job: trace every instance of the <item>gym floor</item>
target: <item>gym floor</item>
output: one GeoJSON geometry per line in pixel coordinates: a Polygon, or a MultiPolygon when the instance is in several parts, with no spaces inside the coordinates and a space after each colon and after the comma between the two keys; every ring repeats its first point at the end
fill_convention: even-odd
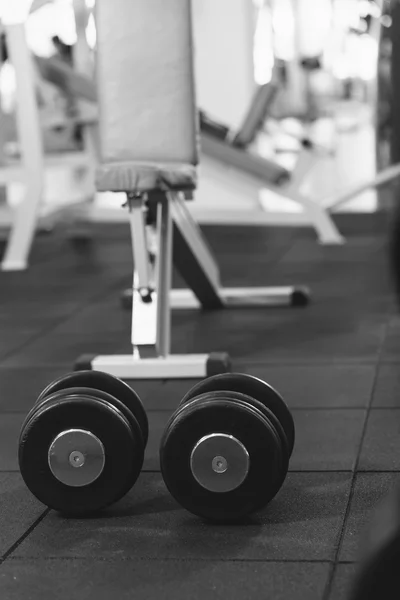
{"type": "Polygon", "coordinates": [[[75,248],[63,233],[40,235],[35,242],[31,268],[25,273],[0,273],[0,558],[0,597],[4,599],[122,599],[272,598],[276,600],[345,600],[354,568],[361,532],[377,503],[400,476],[400,438],[398,434],[400,327],[387,261],[387,222],[380,214],[361,215],[349,214],[336,217],[348,243],[340,247],[319,247],[310,229],[209,227],[204,230],[219,260],[224,284],[231,286],[306,284],[313,289],[313,303],[307,308],[258,309],[209,313],[174,313],[172,334],[173,352],[229,351],[235,369],[262,377],[279,390],[291,407],[296,424],[297,439],[288,477],[281,491],[267,508],[240,526],[209,526],[179,507],[167,493],[159,473],[158,444],[165,421],[193,381],[131,381],[148,410],[151,432],[143,473],[133,491],[99,518],[69,521],[40,505],[25,487],[18,472],[17,443],[21,422],[45,384],[72,369],[75,359],[83,353],[121,353],[130,351],[130,314],[119,307],[120,292],[131,283],[131,251],[127,226],[95,227],[92,242],[87,247],[75,248]]]}

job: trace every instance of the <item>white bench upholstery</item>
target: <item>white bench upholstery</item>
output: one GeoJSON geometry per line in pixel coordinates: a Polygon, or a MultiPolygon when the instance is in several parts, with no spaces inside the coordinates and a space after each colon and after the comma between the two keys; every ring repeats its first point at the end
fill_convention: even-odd
{"type": "Polygon", "coordinates": [[[101,163],[97,175],[97,186],[99,191],[125,191],[157,188],[188,189],[195,187],[198,156],[198,143],[197,120],[193,74],[193,49],[191,27],[191,0],[104,0],[97,3],[96,15],[98,44],[97,69],[97,81],[99,102],[101,163]]]}

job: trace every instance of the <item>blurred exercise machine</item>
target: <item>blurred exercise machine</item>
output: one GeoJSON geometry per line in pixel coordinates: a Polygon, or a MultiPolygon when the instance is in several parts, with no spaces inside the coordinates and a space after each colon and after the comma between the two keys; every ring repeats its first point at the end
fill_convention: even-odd
{"type": "MultiPolygon", "coordinates": [[[[62,56],[47,58],[35,56],[28,47],[26,36],[26,24],[1,25],[2,45],[8,59],[14,69],[16,82],[14,114],[6,114],[2,111],[0,117],[0,183],[5,191],[5,197],[0,207],[0,228],[6,235],[6,245],[0,268],[5,271],[24,270],[28,265],[30,250],[36,231],[42,230],[49,231],[58,223],[72,225],[68,233],[73,240],[90,237],[86,226],[95,197],[94,172],[97,161],[97,114],[89,55],[85,34],[89,13],[85,0],[73,0],[77,40],[72,51],[72,67],[62,56]],[[60,96],[65,98],[66,112],[46,105],[48,95],[42,81],[60,91],[60,96]],[[54,172],[60,173],[67,187],[48,202],[49,192],[48,184],[54,172]],[[41,107],[38,102],[38,97],[42,98],[41,107]],[[22,184],[23,193],[17,188],[22,184]]],[[[50,0],[36,0],[31,5],[30,14],[40,9],[50,0]]]]}
{"type": "MultiPolygon", "coordinates": [[[[265,126],[265,121],[278,89],[277,83],[273,82],[260,86],[250,109],[244,120],[242,127],[236,132],[232,132],[229,128],[202,113],[201,124],[202,134],[201,139],[202,149],[205,155],[224,167],[220,169],[219,179],[226,181],[225,185],[229,188],[231,176],[229,168],[233,168],[254,179],[255,186],[266,188],[280,196],[300,204],[308,215],[321,243],[336,244],[345,241],[331,217],[331,212],[368,189],[378,188],[400,176],[400,164],[388,166],[371,179],[352,186],[341,193],[319,200],[314,200],[301,193],[301,188],[306,176],[316,165],[319,157],[331,155],[331,151],[316,144],[307,136],[300,138],[302,149],[292,173],[278,163],[260,156],[255,147],[256,138],[265,126]]],[[[269,216],[259,211],[252,216],[239,213],[238,220],[243,222],[268,223],[269,216]]],[[[226,222],[234,222],[227,213],[226,222]]],[[[224,222],[223,214],[216,222],[224,222]]]]}
{"type": "MultiPolygon", "coordinates": [[[[201,113],[201,148],[205,155],[226,166],[237,170],[254,179],[260,187],[264,187],[276,193],[280,196],[300,204],[308,214],[320,241],[324,243],[342,243],[343,239],[329,213],[324,206],[301,194],[300,189],[305,177],[315,165],[320,153],[328,156],[331,152],[327,149],[322,149],[307,136],[299,139],[301,150],[294,170],[291,172],[277,162],[261,156],[254,147],[259,133],[266,129],[266,120],[279,91],[279,84],[277,78],[273,78],[269,83],[259,86],[249,109],[239,130],[234,132],[224,125],[213,120],[205,113],[201,113]]],[[[221,170],[222,178],[225,172],[221,170]]]]}
{"type": "MultiPolygon", "coordinates": [[[[260,156],[256,150],[256,135],[265,128],[265,119],[278,90],[275,79],[270,84],[259,87],[246,118],[237,132],[232,132],[221,124],[213,122],[207,115],[201,112],[201,147],[204,159],[202,167],[211,161],[228,193],[233,184],[232,176],[242,180],[258,189],[265,188],[300,205],[309,223],[313,225],[321,243],[340,243],[344,241],[331,215],[331,211],[370,188],[376,188],[399,176],[400,168],[398,164],[389,167],[370,180],[353,186],[344,192],[319,201],[310,198],[301,191],[306,176],[315,165],[317,154],[321,154],[321,149],[307,137],[300,139],[302,149],[294,170],[290,172],[278,163],[260,156]]],[[[59,156],[43,156],[43,142],[40,138],[40,133],[31,140],[39,139],[39,144],[34,151],[43,165],[70,165],[86,172],[86,181],[92,180],[93,196],[71,206],[58,207],[46,215],[47,225],[56,221],[59,216],[74,222],[120,220],[112,214],[119,212],[107,210],[102,213],[94,203],[93,173],[98,156],[97,124],[98,120],[97,101],[97,91],[90,74],[80,72],[59,58],[30,57],[43,79],[57,85],[65,94],[74,98],[79,105],[78,113],[69,120],[84,130],[84,146],[81,152],[64,153],[59,156]]],[[[29,251],[38,218],[37,184],[33,182],[27,184],[32,200],[29,211],[25,200],[20,203],[21,209],[14,209],[12,218],[0,216],[0,223],[11,223],[11,231],[2,265],[3,270],[26,269],[29,251]]],[[[239,211],[236,223],[271,224],[271,217],[260,204],[260,210],[256,213],[239,211]]],[[[23,147],[29,136],[21,134],[21,117],[19,117],[20,157],[33,156],[33,151],[23,147]]],[[[16,172],[21,173],[21,162],[12,159],[12,171],[7,159],[7,182],[16,172]]],[[[17,95],[17,111],[21,115],[28,110],[23,104],[27,94],[17,95]]],[[[33,102],[28,115],[24,117],[24,123],[35,122],[33,102]]],[[[42,168],[37,162],[31,172],[42,173],[42,168]]],[[[12,62],[18,61],[14,46],[14,50],[10,53],[12,62]]],[[[56,121],[47,123],[48,127],[59,127],[60,123],[56,121]]],[[[205,168],[200,175],[200,194],[201,198],[202,178],[205,168]]],[[[224,214],[215,221],[224,223],[224,214]]],[[[28,80],[20,85],[28,87],[28,80]]],[[[228,215],[228,222],[235,223],[228,215]]],[[[21,38],[19,44],[26,43],[21,38]]],[[[21,49],[21,56],[26,50],[21,49]]],[[[194,215],[198,214],[195,206],[194,215]]]]}
{"type": "MultiPolygon", "coordinates": [[[[0,268],[5,271],[26,269],[30,250],[36,230],[41,226],[47,228],[59,220],[64,221],[67,217],[66,213],[71,209],[71,203],[48,206],[43,205],[46,169],[58,167],[69,167],[77,171],[83,190],[86,182],[94,179],[95,157],[95,148],[85,148],[81,151],[62,152],[49,154],[44,153],[43,134],[36,95],[34,61],[27,44],[24,24],[4,25],[10,62],[14,66],[16,82],[16,108],[15,112],[18,140],[18,152],[14,155],[7,155],[4,151],[4,144],[1,144],[0,171],[0,185],[5,186],[18,182],[24,186],[24,194],[16,206],[3,205],[0,220],[2,227],[9,227],[9,232],[5,251],[0,268]]],[[[86,202],[88,198],[83,198],[81,202],[86,202]]]]}
{"type": "Polygon", "coordinates": [[[307,291],[290,287],[273,289],[223,290],[220,285],[218,268],[199,230],[186,208],[186,197],[193,194],[197,181],[198,148],[196,144],[197,116],[193,76],[191,14],[190,1],[174,0],[166,4],[161,0],[155,2],[119,0],[111,4],[105,0],[97,0],[97,65],[101,162],[96,172],[96,184],[99,191],[122,192],[126,194],[132,238],[134,266],[132,314],[132,355],[80,357],[76,368],[100,370],[127,379],[146,378],[201,377],[229,369],[227,355],[170,355],[170,309],[173,304],[181,306],[193,305],[193,299],[206,308],[222,308],[226,306],[283,304],[306,303],[308,299],[307,291]],[[172,256],[173,244],[179,244],[179,251],[175,253],[181,270],[193,290],[171,292],[172,256]],[[158,238],[155,266],[150,265],[145,226],[149,219],[156,223],[158,238]],[[153,356],[143,358],[148,348],[155,349],[153,356]],[[124,77],[122,73],[131,73],[130,78],[124,77]],[[151,37],[152,45],[145,43],[151,37]],[[156,6],[158,19],[154,19],[156,6]],[[162,21],[162,29],[156,25],[162,21]],[[140,87],[134,83],[140,79],[140,87]]]}

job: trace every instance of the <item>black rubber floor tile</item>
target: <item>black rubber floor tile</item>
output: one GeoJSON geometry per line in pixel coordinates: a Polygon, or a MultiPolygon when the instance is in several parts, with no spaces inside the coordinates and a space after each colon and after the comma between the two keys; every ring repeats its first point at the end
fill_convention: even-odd
{"type": "Polygon", "coordinates": [[[12,289],[7,300],[3,296],[0,306],[0,318],[6,317],[10,318],[14,317],[21,318],[23,323],[24,317],[36,327],[36,324],[47,323],[52,320],[67,318],[75,311],[80,308],[81,304],[75,297],[68,301],[63,295],[50,297],[51,298],[43,298],[47,291],[43,288],[37,298],[31,299],[30,292],[28,288],[21,296],[21,298],[16,298],[17,291],[12,289]]]}
{"type": "Polygon", "coordinates": [[[385,340],[383,346],[381,358],[381,362],[400,362],[400,317],[396,315],[395,317],[391,318],[387,330],[385,340]]]}
{"type": "Polygon", "coordinates": [[[28,412],[35,402],[42,390],[52,381],[62,375],[67,373],[71,369],[71,365],[65,365],[65,367],[37,367],[15,368],[6,368],[0,367],[0,412],[28,412]]]}
{"type": "Polygon", "coordinates": [[[140,397],[146,410],[157,409],[163,410],[170,409],[166,402],[164,402],[161,390],[165,387],[165,382],[159,379],[147,380],[140,379],[136,380],[124,380],[140,397]]]}
{"type": "Polygon", "coordinates": [[[79,335],[67,334],[57,335],[51,333],[27,345],[19,352],[14,354],[8,359],[2,362],[4,367],[15,366],[21,367],[30,366],[63,366],[69,363],[72,370],[76,360],[83,354],[101,355],[108,354],[131,354],[130,335],[103,333],[100,331],[97,336],[82,333],[79,335]]]}
{"type": "Polygon", "coordinates": [[[9,560],[0,567],[0,596],[9,600],[19,600],[24,597],[33,600],[71,600],[109,600],[112,596],[122,600],[152,600],[156,598],[160,600],[201,600],[208,599],[212,600],[239,599],[258,600],[262,598],[272,598],[276,600],[320,600],[328,574],[329,565],[314,563],[244,563],[212,561],[153,561],[149,560],[108,562],[92,560],[46,560],[31,561],[9,560]]]}
{"type": "MultiPolygon", "coordinates": [[[[241,255],[235,254],[225,256],[219,253],[218,258],[223,260],[223,268],[220,269],[221,282],[224,287],[235,288],[255,288],[275,286],[275,282],[280,282],[275,270],[280,263],[281,255],[285,252],[285,248],[276,248],[272,252],[258,258],[254,253],[241,255]]],[[[301,285],[309,285],[310,281],[309,275],[307,273],[301,280],[301,285]]],[[[293,278],[289,281],[293,284],[293,278]]]]}
{"type": "Polygon", "coordinates": [[[38,336],[40,336],[41,331],[41,327],[27,327],[20,331],[17,329],[9,332],[3,331],[2,332],[0,340],[0,362],[5,360],[10,355],[19,351],[24,347],[32,340],[38,336]]]}
{"type": "MultiPolygon", "coordinates": [[[[100,273],[114,275],[132,265],[132,252],[129,237],[129,226],[126,222],[125,230],[119,229],[123,237],[121,238],[116,234],[117,228],[112,225],[113,234],[109,236],[105,230],[99,230],[91,223],[89,231],[90,239],[82,243],[75,243],[72,231],[60,233],[64,237],[58,242],[49,238],[42,246],[47,249],[47,254],[35,265],[35,269],[39,270],[43,268],[58,270],[63,273],[67,273],[72,269],[79,273],[89,270],[92,276],[100,273]],[[59,252],[53,254],[51,252],[55,243],[59,252]]],[[[61,236],[58,231],[55,236],[61,236]]]]}
{"type": "MultiPolygon", "coordinates": [[[[16,473],[0,473],[0,557],[5,555],[8,550],[21,538],[44,512],[45,507],[34,498],[26,488],[20,475],[16,473]]],[[[1,598],[7,597],[0,593],[1,598]]]]}
{"type": "Polygon", "coordinates": [[[361,451],[358,469],[362,471],[390,471],[400,470],[400,409],[372,409],[369,415],[366,431],[361,451]]]}
{"type": "MultiPolygon", "coordinates": [[[[346,410],[294,410],[293,414],[296,428],[296,439],[295,446],[290,463],[290,470],[301,471],[338,471],[342,470],[349,471],[353,469],[359,447],[366,411],[361,409],[350,409],[346,410]]],[[[144,466],[145,470],[159,470],[159,464],[158,456],[160,441],[167,422],[173,411],[149,411],[150,434],[144,466]]]]}
{"type": "Polygon", "coordinates": [[[243,372],[251,374],[264,380],[277,390],[291,408],[365,408],[370,399],[376,369],[375,365],[317,365],[313,366],[285,365],[280,366],[270,365],[238,365],[234,367],[243,372]]]}
{"type": "Polygon", "coordinates": [[[320,309],[317,315],[307,314],[307,308],[300,310],[281,309],[276,311],[251,310],[229,311],[216,314],[210,313],[175,315],[172,320],[172,353],[191,353],[228,352],[233,360],[245,363],[284,363],[288,364],[349,363],[371,362],[376,360],[381,346],[385,330],[384,319],[366,318],[346,319],[346,312],[327,318],[327,310],[320,309]]]}
{"type": "Polygon", "coordinates": [[[268,254],[268,250],[284,245],[286,247],[300,235],[303,239],[304,235],[304,229],[299,230],[295,230],[291,227],[271,227],[259,228],[251,226],[241,225],[226,226],[210,225],[200,227],[212,250],[219,254],[232,251],[239,254],[238,248],[243,249],[244,253],[249,253],[262,256],[263,253],[268,254]]]}
{"type": "MultiPolygon", "coordinates": [[[[71,372],[73,365],[69,362],[65,363],[67,364],[54,367],[50,365],[45,366],[27,367],[4,367],[0,366],[0,412],[28,412],[43,389],[52,381],[61,376],[71,372]]],[[[161,380],[130,380],[125,382],[136,391],[143,402],[146,409],[152,407],[153,402],[152,398],[159,397],[159,388],[163,388],[164,382],[161,380]]],[[[159,409],[168,408],[161,403],[159,409]]]]}
{"type": "Polygon", "coordinates": [[[350,594],[352,590],[353,582],[356,570],[356,563],[340,563],[335,566],[335,569],[329,600],[349,600],[350,594]]]}
{"type": "Polygon", "coordinates": [[[39,277],[36,284],[27,281],[22,285],[12,285],[5,289],[2,298],[2,306],[8,306],[17,293],[22,298],[26,297],[26,303],[32,306],[36,305],[39,311],[45,307],[53,305],[54,310],[49,311],[56,315],[59,313],[59,306],[63,304],[72,306],[80,302],[93,300],[95,296],[93,289],[94,282],[89,283],[88,278],[84,286],[80,285],[79,278],[74,276],[74,285],[70,286],[70,281],[66,280],[61,283],[51,284],[51,282],[44,282],[41,286],[39,277]]]}
{"type": "Polygon", "coordinates": [[[376,408],[400,408],[400,361],[396,364],[382,364],[378,369],[377,380],[375,386],[373,397],[372,406],[376,408]]]}
{"type": "Polygon", "coordinates": [[[0,471],[18,471],[18,442],[21,425],[27,413],[6,414],[0,414],[0,471]]]}
{"type": "Polygon", "coordinates": [[[309,240],[296,240],[281,260],[282,264],[286,263],[305,262],[308,264],[332,262],[336,263],[339,262],[348,264],[348,262],[365,264],[369,260],[377,256],[381,258],[382,251],[384,242],[382,238],[377,238],[371,235],[357,237],[351,236],[346,241],[346,245],[330,245],[316,244],[309,240]]]}
{"type": "Polygon", "coordinates": [[[322,470],[333,471],[353,469],[361,439],[362,431],[367,411],[360,409],[352,409],[342,410],[293,410],[296,429],[296,441],[290,464],[290,470],[322,470]]]}
{"type": "Polygon", "coordinates": [[[54,317],[53,315],[39,314],[36,315],[6,309],[5,314],[0,314],[0,328],[2,332],[9,334],[17,332],[20,333],[28,332],[32,330],[39,333],[46,333],[58,325],[65,317],[54,317]]]}
{"type": "Polygon", "coordinates": [[[143,473],[135,487],[126,497],[100,517],[84,520],[64,519],[52,511],[46,518],[16,550],[13,556],[29,558],[59,558],[63,557],[121,559],[127,558],[227,560],[231,559],[282,560],[331,560],[334,556],[339,533],[341,529],[347,504],[351,478],[349,473],[302,473],[290,474],[278,495],[264,510],[241,525],[212,525],[203,522],[180,507],[167,491],[160,475],[143,473]]]}
{"type": "Polygon", "coordinates": [[[67,334],[81,334],[84,330],[89,336],[93,335],[97,336],[101,333],[122,334],[130,340],[131,318],[131,312],[122,308],[116,293],[112,299],[87,306],[67,320],[62,322],[59,326],[55,328],[54,333],[58,335],[67,334]]]}
{"type": "Polygon", "coordinates": [[[400,480],[400,473],[359,473],[356,477],[355,485],[352,496],[349,513],[347,517],[339,557],[340,561],[354,561],[358,560],[358,555],[363,534],[371,519],[374,511],[380,502],[400,480]]]}
{"type": "MultiPolygon", "coordinates": [[[[183,380],[170,380],[165,382],[155,390],[146,394],[145,401],[145,407],[151,410],[175,410],[180,402],[188,391],[200,380],[198,379],[185,379],[183,380]]],[[[134,382],[128,382],[134,387],[134,382]]]]}

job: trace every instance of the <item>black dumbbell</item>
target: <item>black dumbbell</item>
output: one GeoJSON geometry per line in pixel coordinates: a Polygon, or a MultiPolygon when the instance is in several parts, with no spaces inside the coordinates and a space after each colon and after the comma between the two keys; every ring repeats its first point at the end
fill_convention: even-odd
{"type": "Polygon", "coordinates": [[[375,512],[373,518],[361,540],[361,553],[356,575],[352,583],[350,596],[351,600],[397,600],[400,596],[400,573],[399,569],[400,557],[400,488],[396,488],[388,495],[375,512]]]}
{"type": "Polygon", "coordinates": [[[19,465],[22,476],[28,488],[42,502],[49,507],[68,515],[82,515],[100,510],[116,502],[126,494],[135,483],[142,468],[148,436],[148,422],[146,413],[138,396],[126,383],[106,373],[94,371],[82,371],[68,374],[51,383],[41,394],[23,423],[19,441],[19,465]]]}
{"type": "Polygon", "coordinates": [[[293,418],[286,404],[277,392],[262,380],[245,374],[223,374],[211,377],[194,386],[185,396],[167,424],[160,444],[160,461],[162,474],[166,485],[173,497],[187,510],[205,519],[216,521],[234,521],[266,506],[278,492],[285,479],[294,445],[295,433],[293,418]]]}

